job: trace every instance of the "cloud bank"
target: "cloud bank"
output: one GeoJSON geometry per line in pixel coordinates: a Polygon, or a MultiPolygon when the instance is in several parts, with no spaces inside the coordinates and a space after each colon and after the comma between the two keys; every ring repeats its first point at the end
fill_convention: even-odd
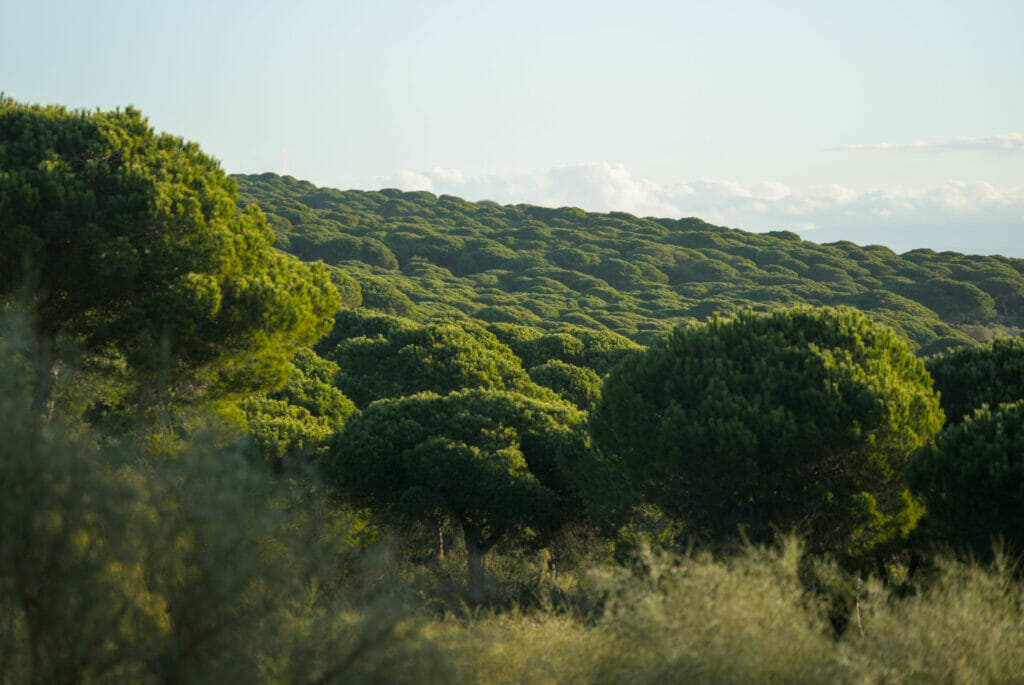
{"type": "Polygon", "coordinates": [[[926,141],[918,141],[906,143],[884,143],[847,145],[835,149],[844,150],[912,152],[927,153],[958,152],[976,152],[997,153],[1007,155],[1017,155],[1024,154],[1024,133],[1010,133],[981,137],[960,137],[946,140],[926,141]]]}
{"type": "Polygon", "coordinates": [[[491,200],[506,204],[526,203],[547,206],[576,206],[593,212],[622,211],[637,215],[675,218],[695,216],[708,222],[752,231],[793,230],[809,240],[824,242],[844,239],[863,244],[880,243],[900,252],[917,248],[1024,257],[1024,187],[998,188],[988,183],[951,181],[937,187],[922,189],[896,187],[883,189],[857,190],[836,185],[794,188],[778,182],[742,183],[726,180],[699,180],[667,185],[633,175],[621,164],[604,162],[557,167],[539,172],[472,176],[456,170],[438,168],[420,172],[404,171],[363,187],[392,187],[455,195],[470,200],[491,200]]]}

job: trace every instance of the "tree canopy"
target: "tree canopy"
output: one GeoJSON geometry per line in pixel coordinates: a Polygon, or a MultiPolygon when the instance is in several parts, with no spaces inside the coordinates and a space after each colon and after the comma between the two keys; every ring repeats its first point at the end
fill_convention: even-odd
{"type": "Polygon", "coordinates": [[[529,369],[529,376],[535,383],[553,390],[566,400],[585,410],[592,409],[600,395],[601,379],[595,372],[588,368],[576,366],[554,359],[529,369]]]}
{"type": "Polygon", "coordinates": [[[757,681],[999,680],[1024,670],[1020,568],[987,570],[954,561],[918,564],[924,539],[987,559],[995,535],[1024,552],[1024,344],[1012,339],[919,361],[917,357],[1023,330],[1024,260],[803,241],[793,233],[750,234],[700,222],[479,202],[428,193],[338,191],[268,174],[231,180],[193,144],[153,132],[137,111],[87,112],[21,105],[0,98],[0,682],[343,682],[590,681],[730,680],[757,681]],[[456,529],[464,546],[471,591],[452,581],[455,563],[443,552],[456,529]],[[941,433],[941,402],[956,418],[988,404],[941,433]],[[481,593],[485,559],[495,572],[481,593]],[[440,553],[424,553],[424,529],[440,553]],[[882,578],[863,582],[870,561],[882,578]],[[927,504],[926,524],[908,537],[927,504]],[[551,662],[552,644],[570,657],[551,662]],[[807,305],[854,305],[864,312],[807,305]]]}
{"type": "Polygon", "coordinates": [[[582,411],[560,401],[546,402],[507,392],[471,388],[443,396],[430,393],[376,402],[348,422],[332,443],[323,463],[326,480],[350,501],[391,519],[436,521],[450,518],[463,529],[469,554],[470,575],[479,578],[481,557],[499,541],[530,536],[543,540],[561,524],[580,514],[580,505],[566,476],[565,462],[577,462],[587,448],[582,411]]]}
{"type": "MultiPolygon", "coordinates": [[[[423,321],[441,318],[527,326],[556,335],[571,327],[614,333],[647,345],[680,324],[749,309],[771,311],[798,305],[858,307],[903,333],[927,354],[1024,329],[1024,259],[915,250],[901,256],[880,245],[857,245],[848,241],[817,245],[790,232],[753,233],[712,225],[695,218],[673,219],[635,216],[621,212],[593,213],[577,209],[479,203],[424,192],[336,190],[269,173],[236,177],[245,201],[267,210],[280,247],[308,260],[323,259],[354,274],[371,293],[365,305],[423,321]],[[380,287],[387,283],[408,301],[380,287]]],[[[526,369],[549,360],[525,361],[526,369]]]]}
{"type": "Polygon", "coordinates": [[[336,383],[358,406],[364,407],[376,399],[400,397],[427,391],[443,394],[466,388],[482,388],[513,391],[540,398],[554,398],[553,394],[532,382],[518,359],[489,332],[471,324],[458,325],[450,322],[432,323],[420,326],[397,323],[386,325],[387,320],[373,317],[367,322],[356,316],[339,317],[339,327],[351,322],[355,327],[352,332],[364,331],[369,323],[376,320],[381,322],[384,333],[372,336],[360,335],[343,340],[325,356],[337,363],[341,370],[336,383]]]}
{"type": "Polygon", "coordinates": [[[741,527],[752,540],[770,539],[774,529],[804,532],[811,548],[858,555],[909,530],[921,513],[909,498],[900,475],[909,454],[942,427],[942,416],[927,373],[903,338],[852,309],[802,309],[768,315],[745,312],[731,320],[717,319],[701,326],[678,329],[665,341],[623,360],[604,381],[601,399],[589,418],[596,445],[644,497],[681,518],[697,539],[735,539],[741,527]]]}
{"type": "Polygon", "coordinates": [[[959,423],[972,414],[974,410],[987,404],[994,408],[1001,403],[1012,403],[1024,398],[1024,338],[998,338],[981,347],[963,347],[932,358],[925,363],[940,394],[942,406],[950,423],[959,423]]]}
{"type": "MultiPolygon", "coordinates": [[[[272,249],[273,236],[258,208],[239,209],[235,184],[197,145],[167,134],[156,134],[136,109],[90,112],[24,105],[0,98],[0,264],[0,299],[10,302],[18,295],[32,310],[41,353],[53,355],[66,348],[122,358],[130,370],[158,371],[169,396],[214,395],[278,385],[285,379],[288,361],[297,344],[310,344],[327,330],[340,299],[322,268],[303,264],[272,249]]],[[[46,395],[45,375],[37,381],[37,396],[46,395]]]]}
{"type": "Polygon", "coordinates": [[[280,472],[286,468],[310,464],[323,450],[336,432],[340,431],[346,418],[355,410],[355,405],[335,386],[340,372],[336,364],[321,358],[308,348],[301,348],[292,360],[293,370],[285,386],[275,393],[251,395],[240,401],[249,435],[249,450],[271,464],[275,471],[280,472]]]}
{"type": "Polygon", "coordinates": [[[991,408],[982,408],[941,432],[932,442],[918,450],[912,457],[906,471],[907,481],[915,493],[922,497],[927,508],[927,531],[932,541],[952,546],[982,559],[991,559],[994,544],[1002,537],[1012,555],[1024,551],[1024,400],[991,408]]]}

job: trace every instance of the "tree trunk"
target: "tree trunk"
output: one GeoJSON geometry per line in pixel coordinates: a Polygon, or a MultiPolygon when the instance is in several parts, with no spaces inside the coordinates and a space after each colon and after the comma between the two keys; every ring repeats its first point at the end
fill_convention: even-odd
{"type": "Polygon", "coordinates": [[[54,417],[56,402],[57,381],[59,373],[59,363],[53,358],[52,349],[52,343],[48,338],[38,341],[35,363],[34,383],[32,401],[32,411],[34,415],[39,417],[44,424],[48,422],[54,417]]]}
{"type": "Polygon", "coordinates": [[[438,559],[442,562],[445,558],[444,530],[444,524],[438,524],[438,559]]]}
{"type": "Polygon", "coordinates": [[[478,530],[465,528],[464,532],[467,554],[467,573],[470,589],[473,594],[479,595],[483,589],[485,576],[483,562],[483,557],[488,548],[483,543],[478,530]]]}

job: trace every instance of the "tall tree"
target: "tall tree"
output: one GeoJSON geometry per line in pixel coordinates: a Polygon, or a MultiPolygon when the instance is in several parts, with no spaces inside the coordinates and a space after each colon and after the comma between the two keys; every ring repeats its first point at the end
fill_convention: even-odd
{"type": "Polygon", "coordinates": [[[566,475],[567,468],[583,459],[588,446],[583,426],[584,414],[570,404],[558,401],[546,402],[507,392],[471,388],[442,397],[432,393],[375,402],[354,419],[350,418],[333,442],[323,462],[326,480],[357,506],[365,506],[383,516],[399,521],[415,520],[436,523],[449,518],[462,528],[467,548],[469,578],[477,585],[483,574],[483,556],[499,541],[533,536],[541,541],[561,524],[582,513],[581,506],[566,475]]]}
{"type": "Polygon", "coordinates": [[[913,526],[922,511],[910,498],[900,476],[909,454],[941,428],[943,418],[928,375],[904,338],[853,309],[799,309],[762,316],[747,312],[732,320],[716,319],[704,326],[676,329],[669,339],[621,362],[605,380],[600,401],[589,419],[595,443],[643,495],[682,519],[697,538],[716,540],[735,538],[742,527],[754,541],[768,539],[775,529],[795,528],[806,535],[812,549],[856,556],[897,537],[913,526]]]}
{"type": "Polygon", "coordinates": [[[289,370],[287,362],[297,344],[310,344],[328,329],[339,298],[322,267],[303,265],[271,248],[272,236],[259,209],[239,210],[235,185],[197,144],[154,131],[136,109],[101,112],[71,111],[55,106],[23,105],[0,95],[0,300],[10,303],[20,295],[33,308],[36,345],[41,362],[33,402],[42,411],[53,398],[53,375],[68,353],[119,357],[129,369],[161,380],[154,389],[164,400],[208,396],[281,384],[289,370]]]}

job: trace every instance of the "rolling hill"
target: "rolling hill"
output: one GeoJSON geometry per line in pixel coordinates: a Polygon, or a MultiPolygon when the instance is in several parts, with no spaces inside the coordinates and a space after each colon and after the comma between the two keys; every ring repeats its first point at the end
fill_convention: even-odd
{"type": "Polygon", "coordinates": [[[785,230],[759,234],[712,225],[697,219],[643,218],[620,212],[592,213],[569,207],[557,208],[477,202],[425,192],[337,190],[270,173],[235,177],[243,203],[261,206],[276,236],[276,246],[307,261],[322,260],[329,265],[347,302],[419,320],[462,319],[527,326],[551,332],[566,329],[608,330],[644,344],[681,323],[746,309],[765,311],[802,304],[853,306],[902,331],[924,356],[998,335],[1018,334],[1024,326],[1024,260],[918,249],[900,255],[881,245],[862,246],[846,241],[818,245],[785,230]]]}

